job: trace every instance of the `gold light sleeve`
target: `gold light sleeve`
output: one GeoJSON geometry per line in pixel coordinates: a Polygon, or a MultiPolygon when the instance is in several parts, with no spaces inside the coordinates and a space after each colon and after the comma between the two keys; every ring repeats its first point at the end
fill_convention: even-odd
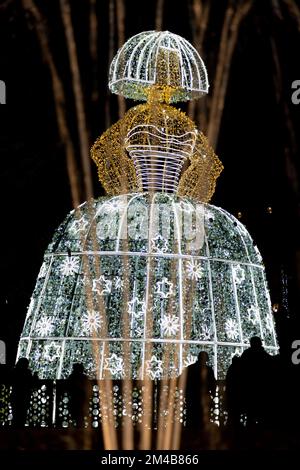
{"type": "Polygon", "coordinates": [[[216,185],[216,181],[223,169],[223,165],[209,144],[207,139],[202,132],[199,131],[193,155],[190,157],[190,166],[183,173],[180,179],[178,190],[178,195],[190,197],[205,203],[210,201],[214,193],[216,185]]]}
{"type": "MultiPolygon", "coordinates": [[[[178,196],[187,196],[203,202],[209,202],[215,190],[216,181],[222,170],[223,166],[211,147],[203,133],[196,131],[195,125],[186,114],[170,105],[151,99],[148,103],[131,108],[124,117],[112,126],[97,139],[91,150],[91,155],[98,168],[99,180],[108,195],[115,195],[126,194],[143,190],[140,183],[138,185],[137,170],[126,149],[126,139],[130,130],[142,125],[152,126],[163,131],[168,142],[168,137],[181,136],[191,132],[195,137],[194,143],[191,149],[191,153],[185,161],[179,181],[177,192],[178,196]]],[[[152,145],[144,132],[135,136],[135,144],[145,148],[152,145]]]]}
{"type": "Polygon", "coordinates": [[[108,195],[115,195],[126,194],[137,191],[137,183],[135,169],[132,161],[129,157],[124,146],[124,140],[126,136],[128,128],[126,114],[125,117],[113,125],[97,139],[91,149],[91,156],[98,168],[98,177],[104,189],[108,195]]]}

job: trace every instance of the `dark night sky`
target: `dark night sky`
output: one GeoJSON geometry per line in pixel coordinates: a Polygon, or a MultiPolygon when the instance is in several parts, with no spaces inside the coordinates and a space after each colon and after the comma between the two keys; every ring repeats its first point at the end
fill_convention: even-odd
{"type": "MultiPolygon", "coordinates": [[[[299,154],[300,141],[299,137],[300,107],[291,104],[291,83],[300,77],[299,51],[300,36],[295,23],[286,13],[283,22],[275,18],[270,9],[270,1],[256,2],[253,10],[241,27],[239,39],[233,60],[217,152],[226,168],[219,180],[213,203],[221,206],[235,214],[241,209],[246,224],[262,252],[265,259],[273,300],[279,297],[279,273],[281,265],[285,266],[290,277],[291,303],[300,306],[295,281],[295,252],[300,250],[299,215],[299,202],[287,179],[284,149],[288,144],[288,133],[282,103],[287,103],[296,132],[298,151],[293,157],[300,173],[299,154]],[[275,101],[274,68],[270,36],[277,38],[283,83],[279,104],[275,101]],[[273,206],[273,215],[266,214],[266,206],[273,206]]],[[[2,238],[0,307],[1,311],[0,338],[7,340],[9,360],[13,360],[17,341],[21,331],[26,311],[45,248],[54,230],[72,207],[63,150],[57,132],[50,78],[47,67],[43,64],[34,29],[29,30],[20,2],[15,1],[5,10],[0,10],[0,79],[7,83],[7,104],[0,106],[0,135],[2,208],[1,233],[2,238]]],[[[92,143],[104,129],[104,104],[107,83],[108,15],[107,1],[100,1],[98,10],[99,24],[99,49],[101,54],[97,76],[99,85],[100,99],[97,106],[87,108],[92,143]]],[[[68,116],[74,131],[74,143],[79,148],[73,120],[74,106],[70,89],[69,72],[57,1],[37,1],[47,16],[51,43],[68,95],[68,116]]],[[[90,66],[88,55],[88,30],[87,1],[71,1],[85,95],[90,96],[91,83],[90,66]]],[[[143,30],[154,29],[155,2],[126,1],[126,38],[143,30]]],[[[186,1],[176,2],[166,0],[164,28],[192,40],[186,1]]],[[[208,52],[219,48],[218,30],[225,2],[213,1],[213,17],[206,46],[208,52]]],[[[93,166],[96,195],[103,194],[93,166]]],[[[213,86],[213,72],[207,63],[211,86],[213,86]]],[[[297,312],[292,312],[298,324],[297,312]]],[[[117,103],[114,96],[110,102],[117,103]]]]}

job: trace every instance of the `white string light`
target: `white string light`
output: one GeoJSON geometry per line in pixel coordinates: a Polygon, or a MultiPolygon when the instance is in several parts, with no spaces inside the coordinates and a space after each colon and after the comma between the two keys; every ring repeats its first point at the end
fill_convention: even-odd
{"type": "Polygon", "coordinates": [[[196,132],[190,132],[180,135],[170,135],[163,130],[153,125],[139,125],[130,130],[125,141],[125,146],[135,165],[139,189],[146,191],[169,192],[175,193],[177,191],[181,170],[183,165],[186,160],[193,152],[196,139],[196,132]]]}
{"type": "Polygon", "coordinates": [[[147,100],[146,89],[157,83],[159,79],[158,75],[160,71],[159,64],[160,53],[164,55],[164,68],[163,73],[165,85],[174,85],[174,75],[178,75],[176,86],[178,89],[171,99],[172,102],[183,101],[199,97],[208,92],[209,87],[207,73],[204,63],[196,49],[187,41],[183,38],[168,31],[159,32],[155,31],[146,31],[138,34],[130,38],[122,47],[118,52],[111,64],[109,76],[109,88],[113,93],[120,94],[126,97],[138,100],[147,100]],[[178,71],[174,62],[174,58],[178,65],[178,71]]]}

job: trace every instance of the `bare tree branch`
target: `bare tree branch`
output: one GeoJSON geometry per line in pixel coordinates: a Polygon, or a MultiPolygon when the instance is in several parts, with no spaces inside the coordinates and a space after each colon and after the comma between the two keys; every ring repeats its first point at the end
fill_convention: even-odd
{"type": "MultiPolygon", "coordinates": [[[[114,50],[115,27],[115,7],[114,0],[110,0],[108,5],[109,9],[108,13],[109,19],[109,30],[108,53],[108,68],[113,60],[114,50]]],[[[105,107],[105,124],[106,128],[109,128],[112,122],[111,111],[111,104],[110,99],[111,95],[108,87],[106,92],[105,107]]]]}
{"type": "Polygon", "coordinates": [[[89,31],[90,35],[89,39],[90,53],[92,61],[93,72],[92,93],[92,102],[96,103],[99,98],[99,93],[97,75],[98,69],[97,71],[98,55],[98,22],[96,10],[96,0],[90,0],[90,10],[89,19],[90,27],[89,31]]]}
{"type": "Polygon", "coordinates": [[[282,73],[278,49],[275,38],[271,37],[270,41],[271,41],[272,54],[274,65],[274,72],[273,77],[276,100],[283,110],[284,121],[288,134],[288,142],[285,148],[285,156],[286,174],[291,186],[298,201],[300,201],[300,190],[298,172],[294,161],[293,160],[297,153],[297,142],[296,135],[289,107],[286,100],[282,99],[283,81],[282,73]]]}
{"type": "Polygon", "coordinates": [[[162,29],[163,19],[164,1],[165,0],[157,0],[156,6],[155,25],[155,30],[157,31],[161,31],[162,29]]]}
{"type": "Polygon", "coordinates": [[[283,20],[283,16],[280,2],[278,1],[280,0],[271,0],[271,3],[273,11],[278,19],[282,21],[283,20]]]}
{"type": "MultiPolygon", "coordinates": [[[[192,0],[192,3],[190,11],[191,23],[193,35],[193,41],[196,48],[200,53],[205,60],[205,55],[203,52],[203,44],[208,25],[210,13],[210,9],[211,3],[207,0],[192,0]]],[[[200,125],[202,130],[206,132],[208,115],[207,110],[209,99],[197,101],[193,100],[189,102],[188,110],[188,114],[192,120],[195,120],[198,125],[200,125]]]]}
{"type": "Polygon", "coordinates": [[[226,11],[222,30],[220,47],[218,57],[216,73],[212,98],[208,129],[208,138],[212,146],[216,148],[219,134],[222,115],[224,107],[225,97],[228,83],[231,64],[232,59],[238,36],[240,25],[242,21],[248,13],[253,3],[253,0],[246,0],[244,1],[231,2],[226,11]]]}
{"type": "MultiPolygon", "coordinates": [[[[121,48],[125,41],[125,7],[124,0],[116,0],[116,15],[117,19],[118,39],[118,47],[121,48]]],[[[126,106],[124,97],[120,95],[118,95],[119,114],[119,118],[123,117],[126,111],[126,106]]]]}
{"type": "Polygon", "coordinates": [[[66,101],[63,86],[50,48],[48,35],[45,18],[35,4],[33,0],[22,0],[23,9],[28,12],[31,18],[33,18],[35,27],[42,53],[43,59],[49,68],[51,79],[59,134],[66,151],[66,158],[67,168],[70,185],[73,204],[74,207],[78,206],[80,202],[80,194],[79,177],[74,148],[68,126],[66,114],[66,101]]]}
{"type": "Polygon", "coordinates": [[[93,195],[93,191],[91,167],[91,160],[89,156],[89,141],[84,104],[84,100],[77,54],[76,42],[74,34],[71,16],[71,10],[69,0],[60,0],[62,18],[65,30],[66,39],[69,58],[72,75],[72,84],[75,101],[76,112],[77,116],[77,124],[79,137],[81,158],[83,170],[85,194],[87,199],[90,199],[93,195]]]}
{"type": "Polygon", "coordinates": [[[300,31],[300,9],[298,5],[296,4],[295,0],[282,0],[287,7],[289,12],[296,22],[297,24],[298,31],[300,31]]]}
{"type": "Polygon", "coordinates": [[[5,0],[0,6],[0,10],[4,10],[8,8],[13,2],[15,0],[5,0]]]}

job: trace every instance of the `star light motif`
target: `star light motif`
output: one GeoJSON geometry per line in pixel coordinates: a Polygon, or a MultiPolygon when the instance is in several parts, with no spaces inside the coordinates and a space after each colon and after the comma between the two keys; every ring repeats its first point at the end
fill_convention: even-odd
{"type": "Polygon", "coordinates": [[[115,288],[118,290],[122,290],[124,285],[124,281],[120,278],[122,277],[116,276],[114,280],[115,284],[115,288]]]}
{"type": "Polygon", "coordinates": [[[46,337],[44,336],[49,336],[52,332],[54,327],[53,323],[53,319],[49,317],[42,317],[36,324],[36,330],[39,336],[46,337]]]}
{"type": "Polygon", "coordinates": [[[93,310],[89,310],[83,315],[82,319],[82,323],[83,331],[86,333],[90,333],[96,332],[101,328],[103,321],[102,317],[97,311],[93,310]]]}
{"type": "Polygon", "coordinates": [[[162,280],[157,282],[156,285],[156,294],[157,294],[162,298],[166,298],[170,297],[173,293],[173,283],[169,281],[168,280],[166,277],[163,277],[162,280]]]}
{"type": "Polygon", "coordinates": [[[163,373],[162,362],[162,360],[158,360],[156,356],[152,355],[151,359],[147,361],[146,362],[146,372],[149,377],[153,380],[158,379],[160,379],[163,373]]]}
{"type": "Polygon", "coordinates": [[[60,357],[61,347],[61,345],[52,341],[51,343],[46,345],[44,349],[44,359],[45,359],[50,362],[54,362],[56,359],[60,357]]]}
{"type": "Polygon", "coordinates": [[[160,321],[162,334],[165,336],[171,336],[175,335],[178,331],[180,326],[179,323],[179,319],[177,316],[173,315],[164,315],[160,321]]]}
{"type": "Polygon", "coordinates": [[[203,270],[199,262],[198,264],[195,260],[191,259],[193,260],[188,261],[186,265],[186,267],[187,277],[193,280],[199,280],[202,276],[203,278],[203,270]]]}
{"type": "Polygon", "coordinates": [[[259,309],[253,305],[249,308],[248,309],[248,318],[250,322],[254,325],[259,323],[260,319],[260,314],[259,309]]]}
{"type": "Polygon", "coordinates": [[[166,253],[168,250],[168,243],[167,241],[162,235],[158,234],[157,236],[151,239],[151,248],[152,252],[155,252],[161,254],[166,253]]]}
{"type": "Polygon", "coordinates": [[[97,293],[99,295],[103,296],[103,295],[111,293],[112,285],[112,281],[108,279],[103,275],[101,275],[98,279],[94,279],[92,282],[92,291],[97,293]]]}
{"type": "Polygon", "coordinates": [[[245,279],[245,270],[239,265],[241,264],[236,264],[238,265],[232,266],[232,268],[233,278],[235,283],[239,285],[242,284],[245,279]]]}
{"type": "Polygon", "coordinates": [[[225,331],[228,338],[234,340],[238,338],[239,334],[239,332],[237,322],[230,318],[231,319],[226,320],[225,325],[225,331]]]}
{"type": "Polygon", "coordinates": [[[139,297],[135,297],[130,301],[128,303],[128,313],[136,318],[143,318],[146,313],[146,303],[143,299],[142,301],[137,298],[139,297]]]}
{"type": "Polygon", "coordinates": [[[88,220],[83,216],[80,219],[74,220],[70,226],[69,231],[72,235],[78,235],[79,233],[86,232],[87,228],[89,224],[88,220]]]}
{"type": "Polygon", "coordinates": [[[123,378],[125,374],[124,369],[124,363],[123,358],[119,357],[114,353],[109,356],[109,357],[105,359],[104,369],[109,371],[114,378],[123,378]]]}
{"type": "Polygon", "coordinates": [[[61,274],[65,276],[71,276],[79,272],[79,258],[70,256],[72,257],[66,257],[62,263],[61,262],[60,268],[61,274]]]}

